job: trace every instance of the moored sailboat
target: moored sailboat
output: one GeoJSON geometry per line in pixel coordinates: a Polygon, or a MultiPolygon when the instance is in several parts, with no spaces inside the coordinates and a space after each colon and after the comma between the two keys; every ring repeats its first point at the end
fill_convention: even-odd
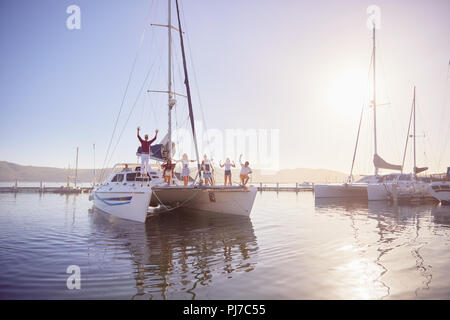
{"type": "Polygon", "coordinates": [[[168,184],[164,179],[160,165],[151,165],[148,176],[142,174],[140,164],[119,164],[114,167],[112,172],[106,180],[94,190],[94,206],[105,212],[118,217],[141,222],[145,222],[149,207],[159,208],[161,213],[179,208],[186,208],[216,213],[249,216],[256,196],[257,188],[253,186],[214,186],[204,185],[201,176],[201,170],[192,103],[183,37],[178,0],[175,0],[178,25],[176,29],[172,24],[172,0],[168,0],[168,24],[163,27],[168,27],[168,57],[169,61],[168,80],[168,108],[168,133],[160,144],[151,147],[150,158],[163,163],[168,161],[173,155],[171,111],[176,103],[172,86],[172,30],[179,32],[184,75],[184,82],[188,107],[189,117],[195,151],[197,166],[197,174],[189,186],[183,186],[180,180],[175,176],[172,183],[168,184]]]}
{"type": "Polygon", "coordinates": [[[340,184],[314,184],[314,192],[315,198],[359,198],[368,199],[368,185],[379,183],[381,178],[378,173],[380,169],[401,170],[402,166],[390,164],[378,155],[377,144],[377,121],[376,111],[377,109],[376,94],[376,27],[374,22],[372,31],[373,35],[372,39],[373,41],[372,57],[373,79],[373,98],[371,102],[371,106],[373,110],[374,149],[373,163],[375,170],[374,175],[366,176],[355,182],[353,180],[353,170],[358,143],[362,119],[362,111],[361,114],[357,137],[350,174],[346,183],[340,184]]]}
{"type": "Polygon", "coordinates": [[[416,87],[414,87],[414,91],[409,123],[404,152],[402,167],[403,169],[405,160],[409,138],[413,137],[413,150],[414,158],[413,173],[409,174],[394,174],[383,177],[381,182],[368,185],[368,201],[387,200],[405,200],[409,201],[423,199],[429,196],[429,183],[418,178],[417,174],[427,170],[427,167],[417,167],[416,160],[416,87]],[[413,132],[410,136],[411,120],[413,120],[413,132]]]}

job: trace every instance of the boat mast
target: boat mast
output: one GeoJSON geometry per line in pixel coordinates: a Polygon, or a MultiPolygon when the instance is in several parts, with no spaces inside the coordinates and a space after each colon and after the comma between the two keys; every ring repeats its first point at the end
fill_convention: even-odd
{"type": "Polygon", "coordinates": [[[172,36],[171,32],[172,26],[171,20],[172,16],[171,12],[172,0],[168,0],[168,158],[172,158],[172,144],[171,135],[172,131],[171,110],[174,104],[173,96],[172,91],[172,36]]]}
{"type": "Polygon", "coordinates": [[[77,147],[76,157],[76,161],[75,176],[75,188],[77,188],[77,184],[78,170],[78,152],[79,148],[77,147]]]}
{"type": "MultiPolygon", "coordinates": [[[[375,57],[376,49],[376,44],[375,39],[376,41],[375,34],[375,22],[373,22],[373,104],[374,124],[374,154],[377,155],[377,140],[376,119],[376,55],[375,57]]],[[[375,165],[375,174],[377,177],[378,173],[378,169],[375,165]]]]}
{"type": "Polygon", "coordinates": [[[187,68],[186,57],[185,53],[183,37],[183,33],[181,23],[178,0],[175,0],[176,4],[177,15],[179,32],[180,36],[180,44],[182,53],[184,73],[185,77],[185,82],[188,104],[191,127],[196,155],[198,171],[198,175],[201,180],[201,168],[197,140],[196,135],[194,118],[193,114],[192,101],[189,82],[187,68]]]}

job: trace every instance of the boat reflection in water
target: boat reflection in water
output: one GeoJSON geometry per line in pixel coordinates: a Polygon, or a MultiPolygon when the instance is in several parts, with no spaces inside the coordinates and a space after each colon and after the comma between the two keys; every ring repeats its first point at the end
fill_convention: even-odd
{"type": "MultiPolygon", "coordinates": [[[[387,298],[406,298],[410,299],[419,298],[433,298],[433,293],[431,289],[433,280],[435,292],[439,291],[440,280],[433,279],[433,271],[439,274],[443,271],[441,263],[435,258],[437,253],[445,249],[442,243],[436,243],[433,239],[433,230],[443,231],[437,224],[450,224],[450,209],[433,203],[407,204],[398,204],[387,202],[352,201],[339,199],[315,199],[315,213],[323,213],[331,216],[335,215],[344,216],[348,218],[352,240],[350,246],[355,253],[347,258],[350,262],[342,261],[342,265],[346,266],[346,273],[350,271],[365,281],[355,286],[354,292],[365,290],[367,294],[365,297],[382,299],[387,298]],[[432,258],[436,265],[432,266],[428,258],[432,258]]],[[[447,254],[442,251],[443,257],[447,254]]]]}
{"type": "Polygon", "coordinates": [[[193,212],[185,209],[167,213],[152,213],[145,224],[118,218],[94,209],[90,215],[91,227],[95,233],[101,232],[105,238],[114,239],[114,248],[120,251],[124,248],[129,251],[137,293],[131,298],[156,299],[195,299],[198,291],[202,290],[214,283],[232,278],[239,273],[251,272],[255,267],[256,262],[255,257],[258,250],[257,241],[251,221],[248,217],[234,216],[225,216],[217,214],[193,212]],[[121,245],[117,246],[118,241],[121,245]]]}

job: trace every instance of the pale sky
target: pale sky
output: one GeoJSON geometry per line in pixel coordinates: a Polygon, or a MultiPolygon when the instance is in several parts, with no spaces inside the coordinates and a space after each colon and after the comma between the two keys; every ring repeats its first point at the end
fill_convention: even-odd
{"type": "MultiPolygon", "coordinates": [[[[430,172],[443,171],[450,163],[450,91],[448,76],[450,53],[450,1],[365,1],[227,0],[181,0],[195,115],[211,129],[279,129],[279,168],[323,168],[349,172],[362,103],[368,101],[368,71],[372,47],[371,32],[367,27],[367,7],[374,4],[380,8],[381,27],[377,32],[378,103],[387,105],[378,107],[378,152],[388,162],[401,164],[414,83],[417,88],[417,134],[418,166],[430,166],[430,172]]],[[[162,137],[167,128],[166,95],[145,93],[147,89],[167,90],[167,29],[149,24],[167,24],[167,0],[101,1],[78,0],[75,4],[81,8],[81,30],[68,30],[66,8],[75,1],[41,1],[7,0],[0,3],[0,97],[0,159],[26,165],[67,167],[68,163],[74,165],[76,146],[80,148],[80,168],[91,168],[94,162],[92,145],[96,143],[96,167],[102,165],[135,56],[138,55],[116,134],[124,133],[110,162],[136,161],[136,125],[152,135],[155,128],[160,128],[162,137]],[[142,47],[139,42],[145,28],[142,47]]],[[[371,173],[373,149],[372,109],[365,109],[355,173],[371,173]]],[[[174,31],[174,84],[177,91],[184,94],[178,34],[174,31]]],[[[186,103],[181,96],[173,120],[175,126],[186,127],[186,103]]],[[[405,167],[411,168],[412,155],[410,147],[405,167]]]]}

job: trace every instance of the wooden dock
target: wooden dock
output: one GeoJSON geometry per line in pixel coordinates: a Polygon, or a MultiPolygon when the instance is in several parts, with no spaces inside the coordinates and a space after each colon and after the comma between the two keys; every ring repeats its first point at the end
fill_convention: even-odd
{"type": "Polygon", "coordinates": [[[0,187],[0,193],[49,193],[70,194],[74,194],[89,193],[92,191],[92,187],[80,187],[76,188],[70,187],[72,188],[62,187],[27,187],[21,186],[19,187],[13,186],[11,187],[0,187]]]}
{"type": "Polygon", "coordinates": [[[259,192],[267,191],[276,192],[297,192],[295,193],[302,192],[312,192],[314,188],[313,184],[306,185],[300,184],[297,183],[295,187],[293,186],[280,186],[279,183],[278,183],[274,185],[267,186],[269,185],[263,185],[261,182],[257,188],[259,192]]]}
{"type": "MultiPolygon", "coordinates": [[[[40,186],[19,186],[16,184],[12,186],[0,187],[0,193],[48,193],[71,194],[89,193],[94,189],[91,187],[69,187],[65,186],[55,187],[47,187],[41,184],[40,186]]],[[[257,187],[258,192],[300,192],[313,192],[313,184],[305,185],[297,183],[295,186],[280,186],[280,183],[274,184],[264,184],[260,183],[257,187]]]]}

